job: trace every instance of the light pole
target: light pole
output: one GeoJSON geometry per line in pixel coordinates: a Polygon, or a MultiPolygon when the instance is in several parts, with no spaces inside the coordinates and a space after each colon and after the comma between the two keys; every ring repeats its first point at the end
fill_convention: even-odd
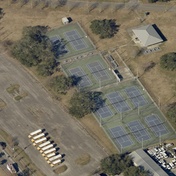
{"type": "Polygon", "coordinates": [[[101,79],[99,79],[99,88],[101,91],[101,79]]]}
{"type": "Polygon", "coordinates": [[[120,151],[122,155],[122,145],[120,143],[120,151]]]}
{"type": "Polygon", "coordinates": [[[123,118],[122,109],[122,107],[120,113],[121,122],[123,122],[123,118]]]}
{"type": "Polygon", "coordinates": [[[159,143],[161,146],[161,133],[159,131],[159,143]]]}

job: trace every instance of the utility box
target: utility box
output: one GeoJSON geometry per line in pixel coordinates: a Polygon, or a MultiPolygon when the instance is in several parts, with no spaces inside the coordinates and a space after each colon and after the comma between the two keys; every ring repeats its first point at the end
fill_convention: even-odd
{"type": "Polygon", "coordinates": [[[62,19],[62,23],[65,25],[69,23],[69,21],[67,17],[63,17],[62,19]]]}

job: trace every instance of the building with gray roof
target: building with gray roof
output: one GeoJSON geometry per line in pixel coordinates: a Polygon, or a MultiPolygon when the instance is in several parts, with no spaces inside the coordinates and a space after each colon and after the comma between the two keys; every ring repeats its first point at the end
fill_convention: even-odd
{"type": "Polygon", "coordinates": [[[168,174],[153,160],[146,152],[141,149],[139,149],[137,150],[132,152],[130,155],[132,158],[135,166],[143,166],[145,170],[146,170],[150,171],[153,175],[154,176],[168,176],[168,174]]]}
{"type": "Polygon", "coordinates": [[[163,42],[163,40],[159,34],[158,33],[153,26],[154,25],[148,25],[140,27],[133,29],[132,29],[134,36],[133,35],[134,41],[135,43],[139,43],[142,47],[146,47],[156,44],[163,42]]]}

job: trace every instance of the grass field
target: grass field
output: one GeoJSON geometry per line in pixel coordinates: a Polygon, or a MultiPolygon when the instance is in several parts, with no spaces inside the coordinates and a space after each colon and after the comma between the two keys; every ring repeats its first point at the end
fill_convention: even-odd
{"type": "Polygon", "coordinates": [[[161,112],[143,89],[136,80],[132,80],[134,81],[130,81],[119,83],[118,86],[114,86],[110,88],[106,89],[107,88],[102,88],[103,95],[106,100],[106,105],[110,108],[114,115],[110,117],[102,118],[100,117],[96,114],[94,114],[97,120],[101,125],[114,144],[120,152],[131,151],[141,147],[146,147],[152,145],[156,143],[159,143],[159,141],[163,141],[169,138],[173,138],[175,137],[175,133],[165,119],[165,118],[161,112]],[[114,91],[118,91],[125,100],[128,105],[129,105],[131,109],[127,111],[122,113],[118,113],[107,99],[105,95],[114,91]],[[113,128],[118,126],[122,126],[124,128],[128,135],[131,139],[133,143],[133,144],[127,147],[122,147],[118,144],[110,137],[111,135],[109,129],[113,128]],[[145,121],[145,117],[146,117],[153,114],[157,115],[168,130],[168,133],[160,136],[161,137],[157,137],[154,133],[147,125],[145,121]],[[142,142],[137,141],[135,137],[132,133],[127,126],[128,123],[134,121],[134,120],[138,120],[144,127],[148,133],[150,137],[150,139],[142,142]],[[147,104],[143,106],[139,106],[139,109],[135,107],[130,98],[128,98],[124,90],[125,88],[135,86],[140,92],[143,96],[147,102],[147,104]]]}
{"type": "Polygon", "coordinates": [[[105,86],[110,84],[118,82],[111,70],[109,70],[109,68],[107,64],[103,59],[101,55],[97,54],[98,55],[92,55],[94,56],[87,57],[83,59],[72,62],[68,64],[63,64],[62,67],[67,75],[71,75],[70,74],[69,70],[75,68],[79,67],[80,68],[84,71],[91,81],[93,83],[89,86],[84,88],[85,89],[90,90],[105,86]],[[87,66],[89,66],[87,65],[94,62],[98,62],[102,64],[101,65],[105,68],[104,69],[109,76],[109,79],[107,80],[101,81],[101,83],[98,81],[90,71],[87,66]]]}
{"type": "MultiPolygon", "coordinates": [[[[95,49],[95,47],[87,35],[83,30],[79,24],[80,23],[71,23],[73,24],[68,24],[63,26],[63,27],[53,29],[49,31],[47,35],[50,37],[48,38],[58,37],[60,39],[64,40],[65,44],[65,49],[67,52],[63,54],[60,58],[61,59],[66,58],[77,55],[91,51],[95,49]],[[66,39],[65,33],[73,30],[77,32],[78,33],[80,37],[79,40],[82,40],[85,44],[86,46],[87,47],[80,50],[74,50],[76,49],[72,46],[71,42],[66,39]]],[[[73,40],[72,42],[74,42],[73,40]]]]}

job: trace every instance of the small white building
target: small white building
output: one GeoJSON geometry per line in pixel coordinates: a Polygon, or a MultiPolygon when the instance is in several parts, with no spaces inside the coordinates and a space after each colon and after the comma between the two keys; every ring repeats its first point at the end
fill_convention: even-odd
{"type": "Polygon", "coordinates": [[[62,23],[65,25],[69,23],[69,21],[67,17],[63,17],[62,19],[62,23]]]}

